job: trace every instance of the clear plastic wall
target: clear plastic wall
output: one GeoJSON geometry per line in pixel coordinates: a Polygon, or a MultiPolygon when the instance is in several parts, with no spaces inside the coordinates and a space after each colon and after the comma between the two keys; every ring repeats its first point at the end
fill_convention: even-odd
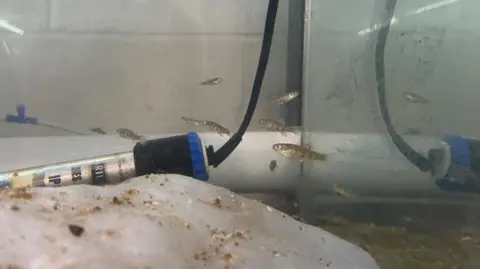
{"type": "Polygon", "coordinates": [[[381,1],[307,1],[306,7],[303,118],[304,127],[308,132],[303,140],[313,148],[328,154],[327,162],[305,164],[299,198],[307,219],[356,243],[374,256],[382,268],[478,268],[478,259],[475,255],[478,251],[478,195],[441,190],[430,173],[421,172],[405,158],[393,144],[380,114],[377,89],[379,83],[376,71],[378,58],[376,54],[377,34],[382,25],[390,24],[384,56],[385,87],[387,104],[392,123],[396,130],[415,150],[426,156],[429,149],[437,147],[443,136],[452,134],[479,139],[480,132],[476,117],[479,113],[477,102],[479,98],[477,69],[478,59],[478,2],[466,0],[381,1]],[[390,22],[387,14],[392,11],[393,16],[390,22]]]}
{"type": "MultiPolygon", "coordinates": [[[[313,149],[328,154],[327,161],[314,163],[281,163],[275,174],[269,171],[271,143],[288,140],[280,135],[262,140],[247,138],[221,174],[243,178],[235,187],[249,184],[269,191],[279,186],[284,190],[297,189],[299,203],[304,218],[367,250],[385,268],[477,268],[475,259],[478,243],[476,196],[441,191],[428,174],[418,171],[392,145],[378,111],[375,71],[375,34],[386,16],[385,3],[396,2],[385,54],[386,89],[391,118],[395,127],[413,147],[423,153],[437,145],[442,135],[455,134],[471,137],[478,137],[477,118],[477,14],[478,3],[472,0],[325,1],[291,1],[281,0],[272,51],[258,106],[249,131],[261,131],[258,120],[263,118],[281,120],[292,126],[303,122],[303,142],[313,149]],[[272,105],[272,101],[287,92],[301,90],[301,103],[297,100],[286,106],[272,105]],[[409,100],[408,93],[413,93],[427,101],[415,102],[409,100]],[[338,196],[337,185],[353,194],[338,196]],[[269,182],[257,175],[269,175],[269,182]]],[[[13,167],[16,162],[34,157],[35,161],[25,163],[38,165],[67,158],[73,159],[101,153],[101,148],[109,147],[112,152],[131,149],[132,143],[117,144],[102,140],[100,144],[84,144],[78,137],[99,135],[93,127],[115,136],[117,128],[127,128],[146,135],[182,133],[196,129],[181,119],[187,117],[216,121],[234,132],[240,123],[246,108],[259,55],[267,1],[80,0],[0,0],[0,112],[3,119],[0,123],[1,167],[13,167]],[[37,146],[36,138],[55,139],[68,136],[63,142],[37,146]],[[8,115],[21,118],[24,122],[7,121],[8,115]],[[10,142],[19,137],[28,139],[10,142]]]]}
{"type": "MultiPolygon", "coordinates": [[[[209,133],[209,129],[186,122],[182,117],[216,122],[233,133],[237,130],[245,114],[259,57],[268,1],[254,1],[228,2],[212,0],[198,2],[117,0],[83,1],[32,0],[28,1],[0,1],[0,77],[3,86],[0,95],[0,142],[0,150],[10,153],[0,159],[0,172],[120,152],[131,151],[134,144],[131,139],[122,139],[117,129],[124,128],[147,137],[167,135],[196,131],[202,135],[209,133]]],[[[238,188],[291,189],[294,176],[300,175],[300,164],[279,160],[278,174],[269,172],[269,163],[273,158],[272,144],[275,138],[298,143],[300,134],[285,138],[277,134],[265,134],[259,123],[259,119],[271,119],[298,125],[300,108],[298,99],[285,106],[274,104],[274,100],[291,89],[299,91],[301,86],[301,75],[302,21],[303,4],[281,0],[279,7],[269,62],[257,107],[247,134],[240,147],[219,169],[212,169],[212,180],[233,175],[242,180],[227,181],[238,188]],[[261,181],[260,177],[281,178],[273,181],[261,181]],[[295,48],[294,57],[290,52],[292,40],[295,48]],[[293,9],[297,18],[290,19],[293,9]],[[254,151],[256,158],[247,157],[254,151]],[[290,21],[295,21],[295,27],[291,28],[290,21]]],[[[227,140],[226,136],[217,136],[207,141],[217,149],[227,140]]]]}
{"type": "MultiPolygon", "coordinates": [[[[36,1],[0,1],[1,54],[0,75],[3,84],[0,99],[0,111],[1,115],[16,114],[16,106],[23,103],[27,116],[38,118],[39,126],[0,123],[0,137],[25,136],[49,136],[93,134],[89,129],[99,128],[113,135],[118,128],[128,128],[144,134],[173,133],[193,130],[190,125],[181,120],[182,116],[216,121],[233,130],[237,128],[244,114],[249,97],[260,50],[261,36],[264,25],[267,1],[243,1],[239,2],[211,1],[190,2],[166,1],[135,1],[129,0],[73,1],[40,0],[36,1]],[[217,85],[202,86],[201,82],[218,77],[222,82],[217,85]]],[[[288,1],[282,1],[278,17],[273,51],[260,102],[254,122],[261,118],[275,118],[285,114],[278,107],[264,104],[286,91],[288,15],[288,1]]],[[[258,129],[258,125],[252,124],[252,130],[258,129]]]]}
{"type": "MultiPolygon", "coordinates": [[[[306,135],[305,141],[318,149],[332,154],[332,163],[306,166],[305,174],[315,177],[325,175],[331,169],[333,177],[338,176],[366,192],[379,194],[423,195],[427,192],[433,194],[442,194],[432,180],[429,174],[419,172],[399,151],[392,143],[380,114],[377,91],[375,46],[377,37],[376,33],[386,17],[386,3],[396,3],[385,49],[385,83],[387,104],[392,123],[396,130],[413,148],[426,155],[428,150],[436,146],[444,135],[454,134],[469,137],[477,137],[479,130],[474,123],[478,108],[475,102],[478,94],[475,90],[477,81],[474,66],[476,62],[474,47],[476,37],[475,14],[472,10],[476,2],[470,1],[370,1],[352,4],[348,1],[309,1],[305,37],[305,97],[303,101],[303,125],[310,133],[306,135]]],[[[326,176],[326,181],[336,181],[326,176]]]]}

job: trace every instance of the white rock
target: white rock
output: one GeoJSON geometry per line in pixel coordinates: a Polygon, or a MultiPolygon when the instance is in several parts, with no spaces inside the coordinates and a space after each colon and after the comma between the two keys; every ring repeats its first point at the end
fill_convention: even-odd
{"type": "Polygon", "coordinates": [[[89,268],[93,269],[116,268],[210,268],[257,268],[268,269],[295,268],[372,269],[379,268],[369,254],[357,247],[321,229],[301,223],[259,202],[247,199],[221,188],[179,175],[152,175],[148,177],[139,177],[119,185],[102,187],[82,185],[58,188],[44,188],[1,191],[0,196],[0,268],[89,268]]]}

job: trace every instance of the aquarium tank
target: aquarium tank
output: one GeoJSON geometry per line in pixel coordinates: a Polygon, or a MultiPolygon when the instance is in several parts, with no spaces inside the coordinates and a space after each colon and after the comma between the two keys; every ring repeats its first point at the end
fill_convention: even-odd
{"type": "MultiPolygon", "coordinates": [[[[349,242],[371,256],[379,268],[395,269],[418,268],[478,268],[480,261],[475,255],[479,250],[480,134],[476,126],[479,95],[475,65],[478,35],[476,9],[480,4],[472,0],[335,0],[192,1],[154,0],[0,0],[0,114],[0,186],[5,190],[76,185],[116,185],[135,177],[153,174],[180,174],[257,199],[293,217],[296,221],[317,227],[349,242]]],[[[321,259],[319,267],[341,268],[337,264],[321,259]]],[[[274,256],[288,258],[275,250],[274,256]]],[[[221,209],[220,199],[213,203],[221,209]]]]}

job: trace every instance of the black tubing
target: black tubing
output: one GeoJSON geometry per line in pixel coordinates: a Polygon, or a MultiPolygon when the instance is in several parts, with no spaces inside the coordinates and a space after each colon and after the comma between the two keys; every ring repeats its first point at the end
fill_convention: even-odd
{"type": "Polygon", "coordinates": [[[207,151],[209,165],[216,167],[222,163],[236,148],[240,143],[251,121],[256,108],[260,93],[269,58],[275,25],[276,18],[279,2],[279,0],[270,0],[268,7],[265,24],[261,49],[259,60],[250,98],[247,109],[245,113],[244,118],[238,130],[224,145],[215,152],[213,152],[213,147],[210,145],[207,151]]]}
{"type": "Polygon", "coordinates": [[[413,149],[396,131],[391,122],[388,108],[386,103],[385,70],[384,63],[385,53],[385,49],[390,27],[390,25],[397,0],[390,0],[386,2],[385,10],[387,13],[386,20],[382,21],[381,26],[378,31],[378,35],[376,40],[375,53],[375,69],[377,89],[378,99],[381,115],[387,129],[387,131],[393,143],[402,154],[404,156],[414,165],[423,172],[431,171],[433,168],[431,161],[413,149]]]}

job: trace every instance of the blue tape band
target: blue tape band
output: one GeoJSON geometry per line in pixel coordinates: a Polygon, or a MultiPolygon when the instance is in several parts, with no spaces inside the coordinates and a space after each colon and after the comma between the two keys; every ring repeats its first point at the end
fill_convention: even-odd
{"type": "Polygon", "coordinates": [[[450,149],[452,164],[457,164],[466,166],[470,167],[471,163],[471,159],[470,157],[471,153],[470,150],[470,146],[468,140],[460,136],[454,135],[449,135],[444,138],[444,140],[450,147],[450,149]]]}
{"type": "Polygon", "coordinates": [[[190,151],[192,164],[193,173],[193,177],[206,182],[209,178],[206,165],[205,164],[205,158],[203,152],[203,148],[200,137],[194,132],[190,132],[187,134],[188,138],[190,151]]]}

